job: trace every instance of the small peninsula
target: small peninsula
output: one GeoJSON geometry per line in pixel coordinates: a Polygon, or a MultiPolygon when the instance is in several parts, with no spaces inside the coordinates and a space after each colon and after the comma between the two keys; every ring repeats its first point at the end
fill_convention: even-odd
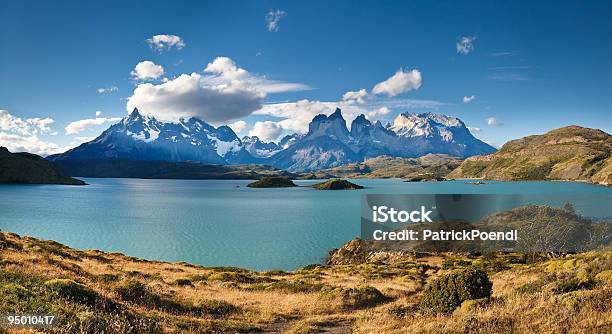
{"type": "Polygon", "coordinates": [[[86,183],[80,180],[65,176],[61,170],[50,162],[37,155],[28,153],[12,153],[5,147],[0,147],[0,183],[19,184],[53,184],[76,185],[85,185],[86,183]]]}

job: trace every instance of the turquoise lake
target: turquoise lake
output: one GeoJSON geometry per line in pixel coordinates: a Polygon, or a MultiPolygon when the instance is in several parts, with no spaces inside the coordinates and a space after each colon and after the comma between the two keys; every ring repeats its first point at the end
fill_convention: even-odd
{"type": "MultiPolygon", "coordinates": [[[[119,252],[138,257],[171,261],[183,261],[210,266],[237,266],[257,270],[285,269],[290,270],[309,264],[322,262],[330,249],[339,247],[360,234],[360,216],[361,196],[368,193],[383,194],[466,194],[471,193],[494,194],[536,194],[553,205],[560,206],[568,199],[586,217],[610,217],[612,208],[612,188],[581,183],[561,182],[492,182],[481,185],[467,184],[463,181],[408,183],[395,179],[373,180],[352,180],[367,189],[351,191],[319,191],[308,188],[254,189],[244,187],[251,181],[243,180],[160,180],[83,178],[89,186],[31,185],[0,185],[0,230],[57,241],[79,249],[96,249],[119,252]]],[[[316,181],[295,181],[301,185],[315,184],[316,181]]]]}

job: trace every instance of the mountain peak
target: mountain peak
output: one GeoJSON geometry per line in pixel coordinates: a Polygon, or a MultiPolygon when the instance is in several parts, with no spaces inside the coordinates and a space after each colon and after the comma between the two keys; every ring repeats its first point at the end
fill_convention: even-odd
{"type": "Polygon", "coordinates": [[[331,120],[334,119],[340,119],[344,120],[342,113],[340,108],[336,108],[334,112],[327,118],[331,120]]]}
{"type": "Polygon", "coordinates": [[[306,137],[313,138],[323,136],[329,136],[333,138],[343,140],[348,139],[349,130],[339,108],[338,108],[329,116],[325,116],[324,114],[320,114],[314,117],[312,121],[309,125],[309,130],[306,137]]]}
{"type": "Polygon", "coordinates": [[[366,118],[364,114],[361,114],[354,119],[352,124],[370,124],[372,123],[368,120],[366,118]]]}

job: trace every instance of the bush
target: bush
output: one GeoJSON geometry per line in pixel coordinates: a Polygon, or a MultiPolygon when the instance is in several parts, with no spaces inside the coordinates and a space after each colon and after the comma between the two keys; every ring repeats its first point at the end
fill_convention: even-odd
{"type": "Polygon", "coordinates": [[[343,308],[352,309],[373,306],[387,300],[387,297],[377,289],[371,286],[361,286],[353,288],[346,288],[344,287],[328,288],[321,291],[326,295],[339,298],[343,308]]]}
{"type": "Polygon", "coordinates": [[[17,305],[28,297],[30,296],[30,292],[24,287],[18,284],[12,283],[4,285],[0,285],[0,301],[1,299],[0,305],[13,305],[11,306],[17,305]]]}
{"type": "Polygon", "coordinates": [[[214,273],[208,277],[208,280],[213,281],[229,282],[244,283],[254,283],[258,280],[253,275],[237,272],[217,272],[219,273],[214,273]]]}
{"type": "Polygon", "coordinates": [[[574,291],[580,290],[589,289],[593,286],[593,282],[589,280],[585,281],[581,280],[577,278],[569,278],[567,279],[562,279],[555,283],[555,284],[552,288],[552,292],[556,294],[561,294],[574,291]]]}
{"type": "Polygon", "coordinates": [[[454,261],[450,259],[444,259],[441,265],[441,269],[446,270],[454,268],[454,261]]]}
{"type": "Polygon", "coordinates": [[[317,269],[325,267],[324,266],[320,264],[310,264],[301,268],[300,270],[307,271],[317,269]]]}
{"type": "Polygon", "coordinates": [[[91,305],[95,303],[98,299],[98,294],[94,291],[82,284],[78,283],[73,280],[69,279],[52,279],[44,283],[46,288],[62,297],[69,299],[82,304],[91,305]]]}
{"type": "Polygon", "coordinates": [[[180,286],[193,286],[193,284],[191,280],[186,278],[179,278],[174,281],[174,284],[180,286]]]}
{"type": "Polygon", "coordinates": [[[239,308],[232,304],[223,301],[215,300],[210,300],[206,299],[208,300],[203,300],[198,303],[196,307],[200,313],[209,315],[214,316],[226,316],[239,311],[239,308]]]}
{"type": "Polygon", "coordinates": [[[463,301],[475,299],[490,298],[492,290],[492,285],[486,273],[480,270],[473,268],[468,268],[454,271],[439,277],[427,286],[421,297],[420,304],[421,309],[425,312],[432,313],[449,313],[459,307],[463,301]]]}
{"type": "Polygon", "coordinates": [[[247,288],[248,290],[263,291],[282,291],[292,293],[306,293],[317,292],[321,290],[324,286],[323,284],[304,282],[305,281],[280,281],[276,282],[255,284],[247,288]]]}
{"type": "Polygon", "coordinates": [[[114,290],[118,297],[120,299],[124,301],[138,302],[142,302],[148,298],[149,294],[145,285],[137,281],[129,279],[127,279],[120,282],[116,285],[114,290]]]}
{"type": "Polygon", "coordinates": [[[387,309],[387,312],[391,315],[396,317],[403,318],[415,312],[418,307],[418,306],[414,304],[410,304],[408,305],[393,305],[387,309]]]}

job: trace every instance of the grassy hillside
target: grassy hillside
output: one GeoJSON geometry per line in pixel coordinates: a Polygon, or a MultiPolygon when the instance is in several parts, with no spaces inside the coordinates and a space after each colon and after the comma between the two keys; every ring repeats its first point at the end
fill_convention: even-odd
{"type": "Polygon", "coordinates": [[[530,136],[508,142],[498,151],[491,155],[467,158],[457,169],[450,173],[449,177],[460,178],[464,177],[505,180],[561,180],[584,181],[608,185],[612,185],[612,136],[600,130],[573,126],[555,129],[543,135],[530,136]]]}
{"type": "Polygon", "coordinates": [[[460,159],[440,154],[430,154],[417,158],[399,158],[383,156],[369,159],[363,162],[349,164],[329,169],[322,170],[313,174],[313,178],[411,178],[426,174],[438,177],[444,177],[461,163],[460,159]]]}
{"type": "MultiPolygon", "coordinates": [[[[457,254],[430,255],[387,253],[369,253],[356,256],[334,256],[329,265],[313,265],[291,272],[254,272],[237,268],[218,268],[143,260],[116,253],[106,253],[94,250],[78,251],[52,241],[43,241],[8,233],[0,233],[0,313],[12,312],[53,313],[59,316],[57,327],[46,331],[58,333],[104,332],[109,333],[232,333],[236,332],[339,333],[429,333],[470,332],[609,333],[612,329],[612,253],[584,253],[551,260],[535,256],[507,255],[468,256],[457,254]],[[489,282],[482,290],[467,292],[475,298],[492,293],[490,298],[462,301],[464,294],[456,295],[452,303],[442,299],[444,308],[439,313],[431,312],[453,277],[467,277],[471,285],[489,282]]],[[[356,240],[346,245],[342,254],[359,254],[360,241],[356,240]]],[[[10,333],[19,331],[7,328],[10,333]]]]}

